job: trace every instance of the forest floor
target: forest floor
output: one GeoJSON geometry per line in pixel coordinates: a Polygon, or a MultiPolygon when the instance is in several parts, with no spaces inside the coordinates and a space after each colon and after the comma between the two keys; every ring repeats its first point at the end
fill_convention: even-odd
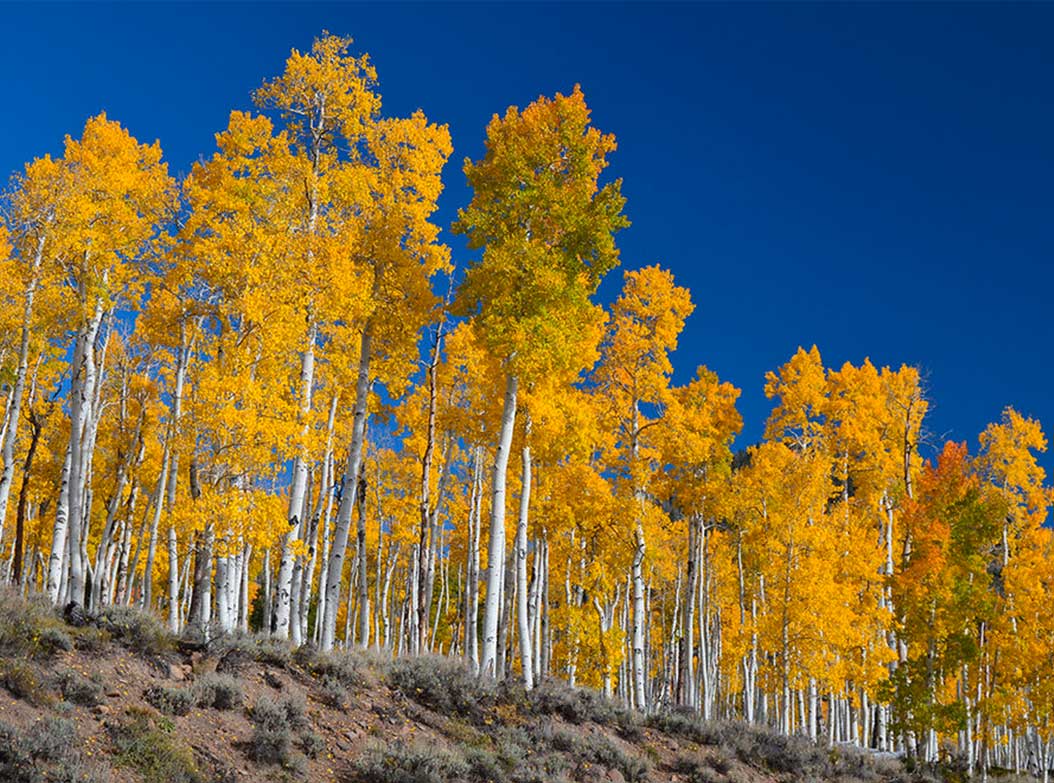
{"type": "Polygon", "coordinates": [[[0,781],[7,783],[134,783],[232,783],[236,781],[291,781],[353,783],[482,783],[682,781],[686,783],[780,783],[792,781],[898,782],[938,780],[932,773],[908,772],[897,759],[878,757],[847,748],[830,749],[741,724],[710,722],[677,713],[640,718],[591,691],[548,681],[532,691],[480,681],[453,658],[425,657],[388,660],[362,653],[319,654],[306,647],[296,650],[272,639],[243,635],[222,639],[204,648],[171,638],[153,616],[128,609],[109,610],[98,617],[77,616],[71,625],[41,603],[0,591],[0,781]]]}

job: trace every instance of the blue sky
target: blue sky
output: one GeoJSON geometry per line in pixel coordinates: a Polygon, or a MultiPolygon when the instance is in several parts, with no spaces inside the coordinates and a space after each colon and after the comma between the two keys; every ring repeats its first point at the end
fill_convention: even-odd
{"type": "MultiPolygon", "coordinates": [[[[291,47],[306,48],[323,29],[352,36],[378,67],[386,114],[405,114],[420,106],[433,121],[449,123],[455,145],[439,220],[447,226],[468,196],[459,162],[481,154],[485,124],[494,112],[582,84],[598,126],[619,138],[610,173],[623,177],[632,227],[619,235],[624,267],[661,263],[691,289],[696,305],[676,358],[680,381],[704,363],[743,389],[744,444],[758,438],[770,406],[762,392],[764,372],[784,362],[799,345],[818,345],[828,366],[870,357],[877,364],[915,363],[924,371],[934,404],[928,424],[935,446],[947,438],[970,440],[1009,403],[1054,428],[1051,298],[1054,285],[1054,4],[538,4],[179,4],[45,4],[0,6],[1,174],[13,172],[34,156],[59,151],[64,133],[78,135],[87,116],[105,110],[142,140],[159,139],[174,173],[185,173],[196,158],[209,155],[231,109],[248,108],[251,89],[280,70],[291,47]]],[[[608,300],[618,291],[621,275],[616,271],[601,289],[608,300]]],[[[446,234],[458,261],[468,259],[462,239],[446,234]]]]}

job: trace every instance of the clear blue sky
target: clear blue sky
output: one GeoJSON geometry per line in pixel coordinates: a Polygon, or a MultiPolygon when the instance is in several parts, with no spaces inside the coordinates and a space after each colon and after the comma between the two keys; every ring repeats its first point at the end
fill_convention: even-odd
{"type": "MultiPolygon", "coordinates": [[[[619,235],[625,267],[662,263],[690,288],[697,305],[677,355],[679,381],[703,362],[743,389],[744,443],[757,439],[770,406],[762,394],[763,377],[801,345],[817,344],[829,366],[870,356],[876,364],[916,363],[926,373],[934,408],[928,422],[934,439],[970,440],[1009,403],[1054,428],[1051,301],[1054,242],[1054,4],[848,4],[500,5],[62,4],[33,5],[0,5],[0,173],[13,172],[34,156],[60,150],[64,133],[78,134],[88,116],[104,109],[142,140],[159,139],[174,173],[184,173],[198,156],[209,155],[231,109],[249,107],[249,93],[265,78],[279,73],[291,47],[306,48],[322,29],[351,36],[377,63],[386,112],[401,115],[421,106],[432,120],[450,124],[455,147],[439,218],[446,226],[468,197],[459,162],[481,154],[485,124],[493,113],[581,83],[599,126],[620,140],[610,171],[622,177],[633,227],[619,235]]],[[[461,239],[447,235],[458,260],[467,258],[461,239]]],[[[616,272],[601,291],[609,299],[620,285],[616,272]]]]}

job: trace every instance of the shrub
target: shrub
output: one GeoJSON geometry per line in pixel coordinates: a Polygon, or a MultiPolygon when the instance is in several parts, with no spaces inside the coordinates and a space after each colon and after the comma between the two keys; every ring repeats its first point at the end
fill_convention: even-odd
{"type": "Polygon", "coordinates": [[[353,763],[354,780],[364,783],[443,783],[466,780],[469,771],[467,766],[460,758],[449,752],[431,745],[420,743],[407,744],[399,742],[386,744],[371,744],[363,754],[353,763]]]}
{"type": "Polygon", "coordinates": [[[392,687],[408,697],[442,714],[474,718],[480,717],[483,708],[493,702],[496,688],[490,680],[477,677],[458,660],[433,656],[396,659],[388,672],[388,680],[392,687]]]}
{"type": "Polygon", "coordinates": [[[97,620],[98,625],[110,634],[113,638],[132,651],[147,657],[156,657],[163,656],[174,649],[174,639],[153,613],[135,607],[117,606],[110,606],[103,609],[97,620]]]}
{"type": "Polygon", "coordinates": [[[248,757],[258,763],[277,764],[285,765],[289,762],[291,753],[291,733],[285,726],[270,726],[256,725],[248,744],[248,757]]]}
{"type": "Polygon", "coordinates": [[[214,708],[218,710],[230,710],[239,708],[243,700],[242,690],[237,680],[228,675],[218,674],[209,674],[199,679],[194,685],[195,701],[197,706],[214,708]]]}
{"type": "Polygon", "coordinates": [[[93,626],[86,626],[86,627],[74,629],[72,639],[75,649],[86,652],[100,652],[106,650],[111,640],[111,636],[106,630],[93,626]]]}
{"type": "Polygon", "coordinates": [[[168,720],[156,721],[145,709],[131,708],[124,720],[107,726],[114,747],[116,764],[135,769],[146,783],[203,783],[203,778],[197,769],[192,751],[175,736],[173,724],[168,720]]]}
{"type": "Polygon", "coordinates": [[[340,681],[334,678],[328,676],[322,679],[319,690],[319,700],[324,704],[338,710],[344,710],[347,704],[348,691],[340,681]]]}
{"type": "Polygon", "coordinates": [[[0,671],[0,680],[11,695],[16,698],[23,699],[36,706],[45,706],[53,700],[51,695],[39,679],[36,669],[31,665],[22,661],[9,661],[0,671]]]}
{"type": "Polygon", "coordinates": [[[85,678],[71,669],[67,669],[57,674],[57,686],[63,698],[70,703],[91,707],[102,703],[104,696],[104,686],[98,680],[85,678]]]}
{"type": "Polygon", "coordinates": [[[483,783],[504,783],[507,779],[506,767],[498,755],[482,748],[469,747],[463,751],[463,759],[466,769],[466,779],[483,783]]]}
{"type": "Polygon", "coordinates": [[[565,683],[552,679],[546,679],[528,694],[528,701],[532,711],[537,714],[559,715],[569,722],[577,724],[592,722],[600,724],[614,724],[621,716],[626,723],[633,719],[626,716],[626,712],[601,694],[588,688],[572,688],[565,683]]]}
{"type": "Polygon", "coordinates": [[[9,783],[102,783],[111,779],[83,761],[77,748],[78,742],[74,725],[69,720],[58,718],[44,718],[22,731],[6,724],[0,724],[0,780],[9,783]]]}
{"type": "Polygon", "coordinates": [[[57,761],[67,758],[76,750],[78,743],[75,726],[70,720],[62,718],[44,718],[34,723],[31,729],[26,733],[24,742],[27,749],[33,757],[49,761],[57,761]]]}
{"type": "Polygon", "coordinates": [[[27,599],[11,587],[5,586],[0,589],[0,656],[13,657],[47,657],[61,650],[69,650],[72,646],[72,641],[62,621],[44,597],[37,596],[27,599]]]}
{"type": "Polygon", "coordinates": [[[258,635],[243,633],[222,635],[210,644],[210,652],[221,658],[216,670],[221,673],[236,674],[250,661],[284,668],[288,666],[293,655],[290,642],[266,635],[258,635]]]}
{"type": "Polygon", "coordinates": [[[305,730],[299,736],[299,744],[301,749],[308,758],[313,759],[317,758],[325,752],[326,748],[326,744],[323,738],[318,734],[313,731],[305,730]]]}
{"type": "Polygon", "coordinates": [[[687,783],[717,783],[724,778],[712,770],[706,760],[697,755],[682,754],[677,757],[671,765],[672,771],[683,777],[687,783]]]}
{"type": "Polygon", "coordinates": [[[334,680],[347,688],[363,688],[369,684],[368,673],[371,668],[381,668],[382,660],[377,656],[365,651],[357,649],[326,653],[320,653],[311,645],[304,645],[294,653],[294,660],[317,678],[334,680]]]}
{"type": "Polygon", "coordinates": [[[187,715],[196,703],[195,695],[190,689],[180,688],[170,688],[163,686],[155,685],[146,689],[143,694],[144,699],[150,704],[163,713],[171,715],[182,716],[187,715]]]}
{"type": "Polygon", "coordinates": [[[249,755],[253,760],[263,763],[288,765],[291,760],[292,730],[304,729],[306,723],[303,698],[287,697],[278,702],[265,696],[257,700],[249,714],[254,726],[254,731],[249,743],[249,755]]]}

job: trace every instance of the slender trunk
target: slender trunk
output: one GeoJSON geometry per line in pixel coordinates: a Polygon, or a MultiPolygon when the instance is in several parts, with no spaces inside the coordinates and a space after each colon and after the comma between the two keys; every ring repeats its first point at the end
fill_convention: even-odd
{"type": "Polygon", "coordinates": [[[48,561],[47,584],[48,597],[52,604],[58,604],[62,592],[61,588],[64,580],[65,553],[68,541],[69,486],[70,450],[68,445],[60,479],[60,490],[53,530],[51,548],[48,561]]]}
{"type": "Polygon", "coordinates": [[[367,494],[364,476],[360,476],[357,488],[357,541],[358,545],[357,554],[359,609],[359,630],[360,644],[364,649],[368,647],[370,630],[370,611],[368,575],[368,563],[366,543],[366,498],[367,494]]]}
{"type": "Polygon", "coordinates": [[[426,554],[429,548],[428,541],[432,523],[431,506],[431,477],[436,431],[437,395],[437,379],[436,374],[443,337],[443,322],[437,325],[436,335],[427,372],[429,394],[425,449],[422,460],[422,471],[419,514],[420,518],[419,541],[419,560],[417,608],[418,615],[417,619],[418,633],[417,645],[419,650],[424,650],[426,646],[429,604],[431,596],[426,594],[430,581],[427,574],[429,558],[426,554]]]}
{"type": "MultiPolygon", "coordinates": [[[[143,577],[143,585],[140,605],[145,608],[149,607],[152,601],[153,574],[157,542],[157,533],[163,508],[165,503],[164,492],[169,476],[172,471],[170,464],[171,454],[169,446],[170,439],[166,438],[162,459],[162,468],[158,483],[155,499],[153,506],[148,540],[147,557],[143,577]]],[[[138,560],[138,549],[136,560],[138,560]]]]}
{"type": "Polygon", "coordinates": [[[6,415],[0,438],[0,463],[4,467],[0,476],[0,543],[3,539],[4,524],[14,473],[14,455],[20,416],[28,372],[28,364],[33,310],[35,294],[39,283],[39,272],[41,267],[46,237],[46,233],[41,233],[37,241],[24,300],[17,368],[14,385],[7,406],[6,415]]]}
{"type": "Polygon", "coordinates": [[[327,569],[325,614],[323,624],[320,648],[326,652],[334,647],[339,593],[344,561],[351,524],[352,512],[358,492],[358,485],[363,454],[367,413],[367,402],[369,382],[369,368],[373,328],[372,323],[368,323],[362,334],[360,352],[352,435],[344,478],[340,504],[338,508],[329,561],[327,569]]]}
{"type": "Polygon", "coordinates": [[[497,677],[497,641],[505,555],[505,513],[506,475],[515,421],[518,384],[518,378],[510,372],[507,376],[500,435],[493,468],[492,495],[488,557],[487,589],[484,615],[481,673],[491,677],[497,677]]]}
{"type": "MultiPolygon", "coordinates": [[[[288,530],[283,537],[280,563],[277,580],[275,635],[283,639],[289,638],[290,630],[295,543],[300,537],[303,524],[303,509],[307,483],[308,463],[305,451],[301,446],[294,460],[292,485],[290,491],[288,510],[288,530]]],[[[306,346],[301,358],[300,387],[300,407],[298,413],[301,423],[301,436],[305,441],[309,432],[314,380],[316,327],[312,322],[308,329],[306,346]]]]}
{"type": "Polygon", "coordinates": [[[42,423],[30,409],[30,441],[23,467],[22,478],[17,507],[13,570],[13,581],[17,584],[22,584],[23,556],[24,542],[28,495],[33,464],[42,429],[42,423]]]}
{"type": "Polygon", "coordinates": [[[531,488],[531,454],[528,442],[531,429],[530,419],[527,415],[525,422],[525,441],[522,451],[522,484],[515,544],[516,570],[516,590],[518,629],[520,648],[521,665],[525,689],[529,691],[533,688],[534,680],[530,622],[528,607],[527,582],[527,539],[529,507],[531,488]]]}
{"type": "Polygon", "coordinates": [[[85,577],[81,551],[85,522],[84,496],[86,480],[85,464],[88,456],[85,452],[85,437],[88,421],[91,417],[91,405],[95,395],[96,374],[95,343],[103,316],[103,304],[101,298],[95,305],[91,319],[78,331],[75,342],[72,379],[70,392],[71,408],[68,541],[67,552],[70,567],[67,594],[70,601],[79,604],[83,604],[85,595],[85,577]]]}

